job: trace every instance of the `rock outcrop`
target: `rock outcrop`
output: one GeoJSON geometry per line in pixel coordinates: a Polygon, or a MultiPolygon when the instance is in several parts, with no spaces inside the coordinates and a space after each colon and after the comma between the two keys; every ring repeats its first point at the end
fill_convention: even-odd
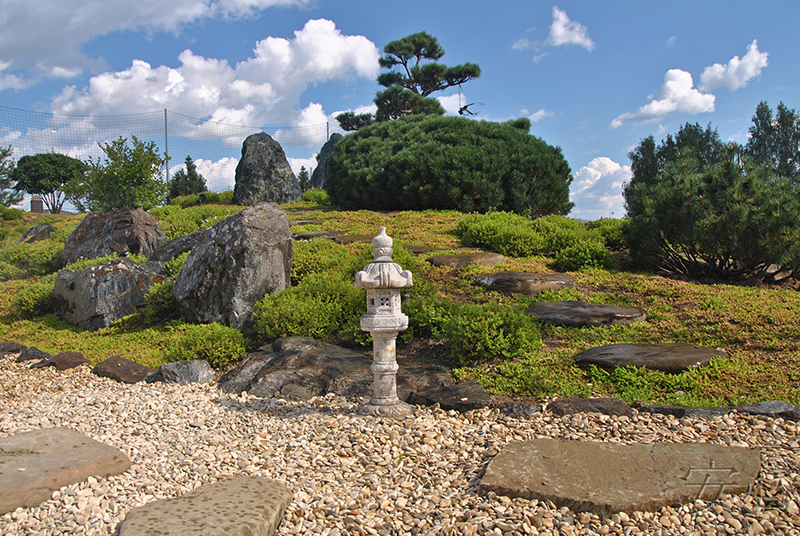
{"type": "Polygon", "coordinates": [[[146,308],[145,297],[150,286],[166,281],[166,267],[160,262],[137,263],[127,258],[120,258],[98,265],[91,266],[79,271],[73,270],[63,270],[59,272],[54,286],[53,295],[54,308],[62,319],[73,326],[93,331],[110,326],[112,322],[134,313],[143,313],[146,308]]]}
{"type": "Polygon", "coordinates": [[[30,243],[49,239],[52,232],[56,230],[56,228],[49,224],[41,223],[43,224],[38,224],[27,230],[15,244],[26,243],[30,243]]]}
{"type": "Polygon", "coordinates": [[[335,146],[343,137],[341,134],[335,133],[330,136],[330,138],[322,147],[318,156],[318,166],[314,169],[309,182],[309,188],[324,188],[324,184],[328,174],[328,163],[335,146]]]}
{"type": "Polygon", "coordinates": [[[303,196],[298,182],[279,143],[265,133],[261,132],[250,136],[244,140],[242,151],[242,157],[237,166],[235,174],[235,184],[232,202],[238,205],[254,205],[265,202],[281,204],[297,201],[303,196]]]}
{"type": "Polygon", "coordinates": [[[253,313],[255,304],[268,291],[280,291],[290,286],[293,249],[293,240],[285,213],[276,204],[262,203],[223,220],[207,230],[189,255],[176,279],[172,292],[191,320],[203,323],[216,322],[246,331],[254,326],[253,313]]]}
{"type": "Polygon", "coordinates": [[[111,254],[123,256],[130,254],[140,254],[150,258],[156,249],[168,241],[157,219],[141,209],[126,208],[119,211],[104,213],[92,213],[86,216],[72,233],[66,239],[62,259],[67,265],[81,258],[91,259],[111,254]]]}

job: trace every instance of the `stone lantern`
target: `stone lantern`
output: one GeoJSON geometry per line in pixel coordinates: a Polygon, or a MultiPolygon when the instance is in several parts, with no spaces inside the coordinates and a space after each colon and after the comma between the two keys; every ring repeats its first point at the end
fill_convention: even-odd
{"type": "Polygon", "coordinates": [[[373,362],[371,369],[374,375],[374,393],[371,401],[360,409],[360,414],[384,416],[401,416],[411,413],[411,407],[398,399],[396,391],[396,375],[398,368],[396,360],[396,338],[399,331],[408,329],[408,317],[401,312],[401,302],[400,289],[412,286],[412,274],[393,262],[391,257],[393,240],[386,233],[385,227],[380,227],[378,236],[372,240],[374,260],[355,275],[355,287],[367,289],[367,314],[361,318],[361,329],[370,332],[373,339],[373,362]]]}

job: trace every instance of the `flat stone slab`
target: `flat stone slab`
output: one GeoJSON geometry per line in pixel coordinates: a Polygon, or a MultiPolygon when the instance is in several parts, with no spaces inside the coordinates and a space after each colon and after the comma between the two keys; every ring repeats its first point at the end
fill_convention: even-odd
{"type": "Polygon", "coordinates": [[[555,400],[548,404],[546,409],[557,416],[571,415],[578,413],[591,413],[591,412],[609,415],[625,416],[632,417],[633,413],[632,408],[622,400],[610,398],[564,398],[555,400]]]}
{"type": "Polygon", "coordinates": [[[633,322],[647,320],[646,312],[641,308],[588,303],[580,301],[562,301],[560,302],[547,302],[535,303],[526,311],[526,315],[535,317],[547,324],[570,327],[596,327],[613,324],[628,324],[633,322]]]}
{"type": "Polygon", "coordinates": [[[574,356],[575,363],[579,365],[588,365],[592,364],[607,369],[624,366],[641,367],[648,369],[670,373],[679,373],[689,369],[704,366],[714,357],[727,357],[727,353],[722,350],[701,347],[689,344],[674,343],[664,344],[615,344],[589,349],[574,356]]]}
{"type": "Polygon", "coordinates": [[[122,383],[133,384],[141,381],[145,381],[150,375],[156,372],[156,369],[142,365],[116,355],[111,357],[95,366],[91,371],[96,375],[113,379],[122,383]]]}
{"type": "Polygon", "coordinates": [[[68,428],[49,428],[19,434],[0,439],[0,515],[14,510],[19,507],[34,507],[51,498],[52,492],[64,486],[80,482],[91,476],[106,477],[123,473],[132,464],[126,455],[114,447],[101,443],[68,428]]]}
{"type": "Polygon", "coordinates": [[[346,235],[346,231],[320,231],[318,232],[311,232],[294,234],[293,237],[294,240],[310,240],[314,238],[322,238],[330,240],[334,240],[338,237],[346,235]]]}
{"type": "Polygon", "coordinates": [[[683,444],[679,443],[631,444],[536,439],[529,441],[508,443],[489,464],[479,487],[481,493],[492,491],[500,495],[550,501],[560,507],[566,506],[574,512],[590,512],[608,514],[615,512],[652,511],[678,503],[690,503],[697,499],[715,500],[722,495],[746,492],[757,476],[760,468],[760,450],[703,443],[683,444]]]}
{"type": "Polygon", "coordinates": [[[445,255],[434,256],[426,260],[437,267],[443,266],[453,268],[451,269],[459,270],[469,265],[481,265],[490,267],[494,267],[505,262],[505,258],[500,254],[485,252],[472,253],[445,255]]]}
{"type": "Polygon", "coordinates": [[[469,380],[458,384],[428,389],[420,392],[412,393],[406,401],[411,404],[426,406],[432,406],[438,403],[443,410],[453,410],[464,412],[492,405],[492,398],[479,383],[473,380],[469,380]]]}
{"type": "Polygon", "coordinates": [[[276,481],[256,476],[238,476],[200,487],[178,498],[156,501],[130,509],[121,525],[119,536],[149,536],[157,534],[163,536],[273,536],[284,517],[285,511],[293,496],[291,491],[284,485],[276,481]]]}
{"type": "Polygon", "coordinates": [[[556,291],[565,288],[573,288],[576,276],[564,274],[540,274],[536,273],[504,271],[481,275],[476,278],[476,283],[486,287],[490,290],[506,293],[518,293],[528,295],[536,295],[545,290],[551,289],[556,291]]]}

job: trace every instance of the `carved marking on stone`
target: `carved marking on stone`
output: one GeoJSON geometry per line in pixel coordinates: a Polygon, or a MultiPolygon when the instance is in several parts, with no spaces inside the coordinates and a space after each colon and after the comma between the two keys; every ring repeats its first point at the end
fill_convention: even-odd
{"type": "Polygon", "coordinates": [[[702,467],[698,468],[690,466],[686,476],[684,478],[687,482],[686,486],[698,486],[699,490],[696,499],[701,499],[708,490],[712,491],[716,487],[720,487],[715,499],[717,500],[721,498],[727,486],[732,485],[738,485],[738,481],[731,478],[741,473],[734,467],[726,468],[717,468],[715,460],[710,459],[710,467],[706,468],[702,467]]]}

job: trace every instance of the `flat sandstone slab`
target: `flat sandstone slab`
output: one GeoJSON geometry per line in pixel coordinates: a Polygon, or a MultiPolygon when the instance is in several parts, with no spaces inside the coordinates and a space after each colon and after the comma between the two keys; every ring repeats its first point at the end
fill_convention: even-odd
{"type": "Polygon", "coordinates": [[[91,476],[106,477],[123,473],[130,467],[131,463],[127,456],[116,448],[101,443],[68,428],[50,428],[20,434],[0,439],[0,515],[14,510],[19,507],[34,507],[49,499],[52,493],[64,486],[80,482],[91,476]]]}
{"type": "Polygon", "coordinates": [[[641,308],[600,304],[592,304],[580,301],[568,301],[535,303],[526,311],[526,315],[535,317],[547,324],[570,327],[596,327],[614,324],[627,324],[639,321],[645,321],[647,317],[646,312],[641,308]]]}
{"type": "Polygon", "coordinates": [[[653,511],[676,503],[690,503],[697,499],[714,500],[722,494],[746,492],[759,473],[761,451],[706,443],[684,444],[677,443],[637,444],[628,445],[615,443],[564,441],[549,439],[537,439],[529,441],[509,443],[489,464],[479,487],[481,493],[492,491],[500,495],[550,501],[561,507],[566,506],[574,512],[590,512],[610,514],[614,512],[653,511]]]}
{"type": "Polygon", "coordinates": [[[148,536],[157,534],[163,536],[273,536],[282,521],[286,508],[292,499],[292,493],[286,486],[276,481],[254,476],[238,476],[200,487],[178,498],[156,501],[131,509],[121,525],[119,536],[148,536]]]}
{"type": "Polygon", "coordinates": [[[574,356],[575,363],[579,365],[588,365],[593,364],[605,369],[611,369],[624,366],[637,367],[670,373],[677,373],[707,365],[711,359],[718,357],[727,357],[727,353],[722,350],[701,347],[689,344],[679,343],[647,344],[636,344],[620,343],[589,349],[574,356]]]}

